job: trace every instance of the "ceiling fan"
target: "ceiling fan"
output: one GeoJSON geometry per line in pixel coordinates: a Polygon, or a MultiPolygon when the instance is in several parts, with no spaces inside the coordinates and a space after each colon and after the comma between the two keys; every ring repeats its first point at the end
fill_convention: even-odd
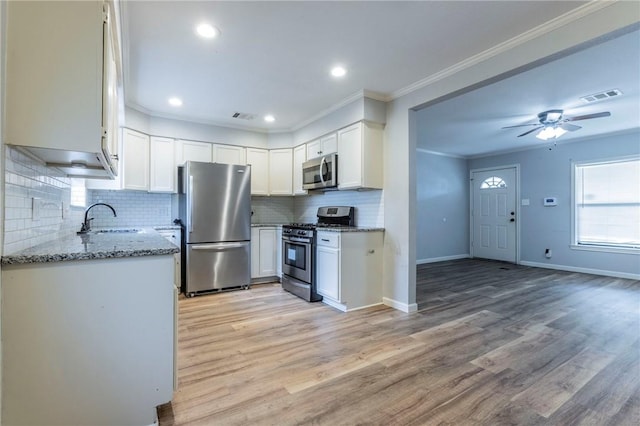
{"type": "Polygon", "coordinates": [[[511,126],[503,127],[503,129],[531,126],[535,127],[517,136],[520,137],[527,135],[537,130],[542,130],[536,135],[539,139],[546,140],[552,138],[556,138],[562,135],[568,131],[576,131],[582,127],[569,123],[570,122],[603,117],[607,117],[612,114],[608,111],[571,117],[563,117],[563,109],[551,109],[553,110],[544,111],[538,114],[539,123],[534,123],[511,126]]]}

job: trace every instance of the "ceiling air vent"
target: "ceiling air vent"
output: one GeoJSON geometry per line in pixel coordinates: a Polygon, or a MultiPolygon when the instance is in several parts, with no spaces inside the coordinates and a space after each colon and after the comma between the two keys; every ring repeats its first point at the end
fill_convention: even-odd
{"type": "Polygon", "coordinates": [[[591,103],[615,97],[622,95],[622,91],[615,89],[609,90],[593,94],[579,98],[586,103],[591,103]]]}
{"type": "Polygon", "coordinates": [[[235,112],[232,116],[233,118],[245,120],[251,120],[255,119],[256,115],[247,113],[235,112]]]}

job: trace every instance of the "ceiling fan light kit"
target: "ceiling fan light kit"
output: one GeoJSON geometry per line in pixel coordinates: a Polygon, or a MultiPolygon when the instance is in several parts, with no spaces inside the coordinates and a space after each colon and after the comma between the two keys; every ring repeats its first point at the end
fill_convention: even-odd
{"type": "Polygon", "coordinates": [[[579,116],[564,118],[562,109],[553,109],[541,112],[537,116],[540,123],[533,123],[518,125],[503,127],[504,129],[528,126],[534,126],[534,128],[523,133],[517,136],[520,137],[525,136],[538,130],[540,130],[535,136],[540,139],[545,141],[549,139],[556,139],[569,131],[573,132],[582,128],[569,122],[610,116],[612,114],[607,111],[579,116]]]}

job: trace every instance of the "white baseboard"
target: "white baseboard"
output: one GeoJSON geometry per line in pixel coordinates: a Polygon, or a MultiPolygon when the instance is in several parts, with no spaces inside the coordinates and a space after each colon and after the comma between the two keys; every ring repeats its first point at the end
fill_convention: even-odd
{"type": "Polygon", "coordinates": [[[463,254],[447,256],[433,258],[429,258],[416,260],[416,264],[425,264],[445,261],[456,260],[470,258],[470,254],[466,253],[468,254],[463,254]]]}
{"type": "Polygon", "coordinates": [[[418,307],[416,303],[408,304],[394,300],[389,298],[383,297],[383,304],[398,310],[408,313],[416,312],[418,307]]]}
{"type": "Polygon", "coordinates": [[[549,269],[590,274],[637,280],[640,280],[640,274],[625,273],[614,271],[596,269],[577,267],[563,265],[542,263],[526,261],[521,261],[520,264],[526,266],[536,267],[549,269]]]}

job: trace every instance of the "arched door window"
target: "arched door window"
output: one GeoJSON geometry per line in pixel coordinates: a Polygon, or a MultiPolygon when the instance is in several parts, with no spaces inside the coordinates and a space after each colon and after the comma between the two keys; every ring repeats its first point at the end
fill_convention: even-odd
{"type": "Polygon", "coordinates": [[[506,188],[507,186],[504,180],[499,177],[493,176],[488,178],[483,181],[480,187],[480,189],[489,189],[502,188],[506,188]]]}

